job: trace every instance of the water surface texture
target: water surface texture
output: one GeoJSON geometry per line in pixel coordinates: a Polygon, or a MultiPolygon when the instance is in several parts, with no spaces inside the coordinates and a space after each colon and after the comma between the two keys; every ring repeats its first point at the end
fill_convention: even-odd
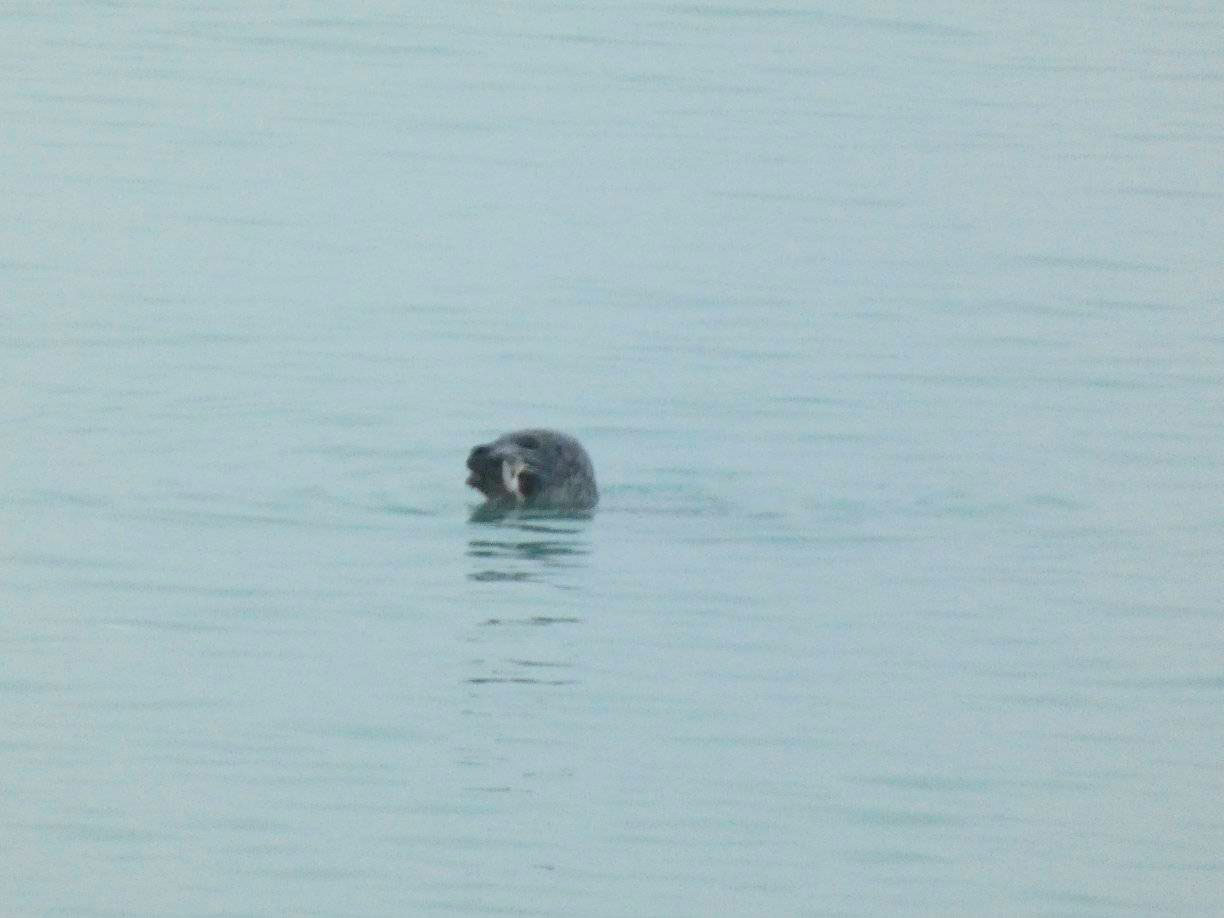
{"type": "Polygon", "coordinates": [[[1224,904],[1224,158],[1224,7],[1197,3],[1032,3],[575,2],[191,4],[11,2],[0,16],[0,903],[4,916],[803,915],[1206,916],[1224,904]],[[593,519],[473,523],[463,461],[472,445],[524,424],[557,426],[582,438],[599,472],[604,504],[593,519]]]}

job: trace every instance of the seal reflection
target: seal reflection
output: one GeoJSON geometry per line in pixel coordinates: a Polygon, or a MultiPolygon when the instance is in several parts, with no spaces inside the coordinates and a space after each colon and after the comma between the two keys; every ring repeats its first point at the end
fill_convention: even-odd
{"type": "Polygon", "coordinates": [[[480,524],[483,533],[469,540],[467,554],[475,563],[466,578],[484,586],[474,598],[486,606],[474,621],[469,641],[480,653],[469,661],[473,669],[465,680],[472,685],[566,686],[575,684],[573,649],[563,627],[581,624],[577,587],[566,574],[584,566],[590,550],[583,526],[578,523],[515,517],[480,524]],[[541,584],[569,592],[541,591],[529,584],[541,584]],[[487,590],[489,584],[514,584],[515,588],[487,590]]]}
{"type": "Polygon", "coordinates": [[[564,587],[558,575],[567,569],[579,568],[590,551],[581,527],[521,519],[478,519],[474,513],[473,522],[492,523],[495,532],[488,537],[469,539],[467,555],[487,566],[468,574],[468,579],[483,582],[535,582],[548,581],[559,587],[564,587]]]}

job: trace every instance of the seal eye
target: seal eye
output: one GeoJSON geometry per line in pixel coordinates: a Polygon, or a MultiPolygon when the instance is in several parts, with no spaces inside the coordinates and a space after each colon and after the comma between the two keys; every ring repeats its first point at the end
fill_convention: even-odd
{"type": "Polygon", "coordinates": [[[521,447],[528,450],[536,450],[540,446],[539,441],[536,437],[529,435],[523,435],[515,439],[516,444],[521,447]]]}
{"type": "Polygon", "coordinates": [[[519,494],[525,499],[530,498],[539,492],[542,483],[540,477],[529,471],[524,470],[519,472],[517,479],[517,485],[519,494]]]}

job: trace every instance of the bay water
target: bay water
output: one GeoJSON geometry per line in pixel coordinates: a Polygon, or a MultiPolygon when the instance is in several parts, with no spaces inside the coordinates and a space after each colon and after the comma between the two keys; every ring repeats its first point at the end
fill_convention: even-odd
{"type": "Polygon", "coordinates": [[[1211,4],[682,2],[146,3],[10,3],[0,17],[0,914],[13,916],[736,915],[1208,915],[1224,911],[1224,261],[1224,10],[1211,4]],[[591,452],[604,497],[593,519],[473,521],[463,462],[472,445],[529,424],[571,431],[591,452]]]}

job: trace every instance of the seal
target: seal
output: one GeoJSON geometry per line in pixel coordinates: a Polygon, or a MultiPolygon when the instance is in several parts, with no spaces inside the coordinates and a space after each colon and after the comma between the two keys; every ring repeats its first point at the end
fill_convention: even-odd
{"type": "Polygon", "coordinates": [[[466,483],[487,497],[484,509],[506,511],[519,508],[566,512],[584,512],[595,508],[599,497],[592,464],[586,451],[575,438],[557,431],[540,428],[531,428],[508,433],[489,443],[476,446],[469,455],[466,464],[470,472],[466,483]]]}

